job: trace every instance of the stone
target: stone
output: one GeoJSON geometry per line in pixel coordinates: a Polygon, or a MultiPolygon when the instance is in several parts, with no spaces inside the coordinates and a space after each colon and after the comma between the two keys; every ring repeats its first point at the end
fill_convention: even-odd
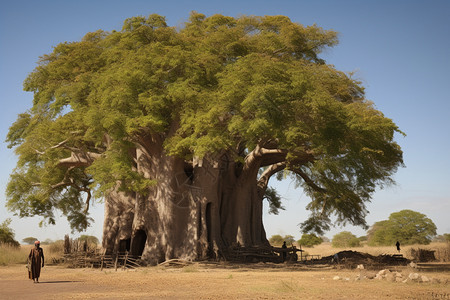
{"type": "Polygon", "coordinates": [[[410,280],[415,281],[419,281],[420,277],[421,276],[417,273],[410,273],[408,277],[410,280]]]}
{"type": "Polygon", "coordinates": [[[338,276],[335,276],[334,275],[333,280],[339,280],[342,279],[338,276]]]}
{"type": "Polygon", "coordinates": [[[356,268],[362,270],[364,270],[364,265],[363,264],[359,264],[356,268]]]}
{"type": "Polygon", "coordinates": [[[430,280],[427,276],[423,275],[421,277],[421,281],[424,282],[430,282],[430,280]]]}
{"type": "Polygon", "coordinates": [[[412,268],[417,268],[417,264],[413,262],[412,262],[408,265],[412,268]]]}
{"type": "Polygon", "coordinates": [[[395,277],[395,281],[398,282],[404,282],[403,278],[401,277],[395,277]]]}

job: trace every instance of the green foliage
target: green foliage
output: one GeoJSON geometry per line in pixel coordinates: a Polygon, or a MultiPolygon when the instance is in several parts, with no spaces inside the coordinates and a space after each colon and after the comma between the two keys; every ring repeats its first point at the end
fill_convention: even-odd
{"type": "Polygon", "coordinates": [[[276,234],[278,235],[272,235],[269,239],[270,244],[279,246],[283,244],[285,241],[288,246],[293,244],[295,242],[295,238],[291,235],[287,235],[283,236],[276,234]]]}
{"type": "MultiPolygon", "coordinates": [[[[40,216],[48,223],[55,224],[55,212],[62,212],[68,219],[72,228],[79,231],[86,229],[92,220],[88,211],[90,202],[101,197],[119,185],[120,190],[144,193],[155,183],[135,171],[132,151],[138,146],[146,146],[151,137],[156,140],[160,139],[166,153],[189,159],[226,151],[238,162],[257,147],[284,150],[285,172],[290,174],[312,200],[307,206],[312,215],[302,225],[302,230],[323,233],[331,224],[330,215],[335,215],[337,225],[349,223],[365,227],[366,205],[376,187],[392,183],[391,177],[402,164],[402,151],[394,139],[394,132],[401,132],[393,121],[382,114],[364,96],[364,88],[352,75],[337,70],[319,57],[323,50],[337,44],[337,33],[317,26],[302,26],[283,16],[243,16],[236,18],[219,15],[209,16],[194,12],[183,28],[168,27],[164,17],[156,15],[126,19],[121,31],[105,32],[101,30],[87,34],[81,41],[56,45],[52,53],[42,56],[39,64],[24,82],[24,89],[34,94],[33,105],[26,113],[20,114],[7,135],[8,146],[13,147],[20,158],[7,186],[7,207],[21,217],[40,216]]],[[[272,213],[283,208],[275,191],[268,189],[266,195],[272,213]]],[[[270,165],[268,160],[261,167],[270,165]]]]}
{"type": "Polygon", "coordinates": [[[314,234],[303,234],[300,240],[297,241],[298,244],[305,247],[312,247],[316,245],[320,245],[323,241],[323,239],[322,238],[317,236],[314,234]]]}
{"type": "Polygon", "coordinates": [[[10,227],[11,219],[7,218],[4,222],[0,224],[0,245],[8,245],[14,247],[20,247],[20,244],[14,238],[14,232],[10,227]]]}
{"type": "Polygon", "coordinates": [[[38,238],[32,237],[27,237],[23,239],[22,242],[29,245],[33,245],[34,243],[37,239],[38,238]]]}
{"type": "Polygon", "coordinates": [[[360,242],[358,238],[350,232],[346,231],[344,231],[335,235],[332,240],[332,246],[337,248],[354,247],[360,247],[360,242]]]}
{"type": "Polygon", "coordinates": [[[281,210],[285,210],[281,203],[281,198],[277,191],[273,188],[272,187],[268,187],[265,192],[264,197],[268,202],[269,204],[269,214],[279,215],[278,214],[280,209],[281,210]]]}
{"type": "Polygon", "coordinates": [[[368,232],[368,245],[374,246],[383,245],[395,245],[396,241],[399,241],[402,245],[421,244],[429,244],[434,236],[436,235],[436,227],[432,220],[426,217],[426,215],[410,210],[404,210],[390,214],[389,220],[385,220],[377,222],[372,226],[368,232]]]}

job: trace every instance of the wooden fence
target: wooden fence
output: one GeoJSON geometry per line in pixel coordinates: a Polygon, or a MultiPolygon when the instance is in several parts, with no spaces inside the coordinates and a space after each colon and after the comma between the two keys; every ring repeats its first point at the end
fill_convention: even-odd
{"type": "Polygon", "coordinates": [[[77,268],[100,268],[101,270],[111,268],[113,268],[117,271],[118,268],[127,269],[135,269],[141,266],[141,256],[132,256],[127,252],[114,255],[101,254],[97,252],[73,252],[75,253],[64,254],[64,262],[68,264],[70,267],[77,268]]]}

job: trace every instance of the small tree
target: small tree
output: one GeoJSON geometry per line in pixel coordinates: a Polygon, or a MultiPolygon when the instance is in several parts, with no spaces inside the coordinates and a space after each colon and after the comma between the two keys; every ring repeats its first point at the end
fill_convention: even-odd
{"type": "Polygon", "coordinates": [[[270,244],[273,245],[278,245],[282,244],[284,240],[282,236],[277,234],[276,235],[272,235],[269,239],[270,244]]]}
{"type": "Polygon", "coordinates": [[[332,246],[335,247],[339,248],[350,247],[360,247],[360,242],[358,238],[350,232],[348,231],[344,231],[342,232],[337,234],[333,237],[332,242],[332,246]]]}
{"type": "Polygon", "coordinates": [[[385,245],[395,245],[396,241],[400,241],[400,243],[404,245],[417,244],[429,244],[434,236],[436,235],[436,225],[428,218],[424,214],[410,210],[404,210],[390,214],[389,220],[385,220],[377,222],[372,226],[368,232],[368,244],[372,246],[385,245]]]}
{"type": "Polygon", "coordinates": [[[33,243],[38,239],[34,237],[27,237],[23,239],[22,242],[29,245],[35,244],[33,243]]]}
{"type": "Polygon", "coordinates": [[[297,241],[298,244],[305,247],[313,247],[314,245],[318,245],[322,243],[323,241],[323,239],[322,238],[317,236],[314,234],[303,234],[300,240],[297,241]]]}
{"type": "Polygon", "coordinates": [[[287,245],[291,245],[295,242],[295,238],[291,235],[285,235],[284,237],[280,235],[276,234],[278,235],[272,235],[269,239],[270,244],[273,245],[280,245],[284,243],[282,242],[286,242],[287,245]]]}
{"type": "Polygon", "coordinates": [[[11,222],[11,219],[7,218],[4,222],[0,224],[0,245],[3,244],[9,245],[11,246],[18,247],[20,246],[19,242],[14,239],[14,232],[9,226],[11,222]]]}

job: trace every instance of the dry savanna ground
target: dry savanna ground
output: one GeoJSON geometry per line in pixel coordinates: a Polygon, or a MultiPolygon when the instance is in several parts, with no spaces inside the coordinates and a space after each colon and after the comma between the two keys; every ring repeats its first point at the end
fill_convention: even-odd
{"type": "MultiPolygon", "coordinates": [[[[437,281],[424,283],[410,282],[405,283],[368,279],[358,281],[354,279],[360,274],[359,270],[338,269],[330,267],[315,268],[306,266],[293,267],[288,265],[257,264],[241,265],[221,263],[213,264],[196,263],[180,268],[158,266],[142,268],[133,271],[127,270],[71,269],[60,266],[46,266],[42,271],[40,284],[33,284],[27,277],[25,264],[10,264],[0,267],[0,299],[23,299],[32,297],[34,299],[165,299],[450,299],[450,272],[426,272],[427,277],[439,279],[439,284],[437,281]],[[334,280],[334,276],[339,276],[342,280],[334,280]]],[[[389,267],[392,271],[396,270],[407,276],[411,272],[417,272],[409,267],[389,267]]],[[[310,255],[321,248],[325,252],[327,244],[310,249],[310,255]]],[[[369,248],[375,247],[363,247],[354,250],[370,253],[369,248]]],[[[344,249],[332,249],[334,253],[344,249]]],[[[374,275],[377,271],[365,271],[374,275]]],[[[374,248],[371,254],[376,255],[374,248]]],[[[377,249],[383,253],[388,252],[377,249]]],[[[324,256],[332,253],[324,253],[324,256]]]]}

